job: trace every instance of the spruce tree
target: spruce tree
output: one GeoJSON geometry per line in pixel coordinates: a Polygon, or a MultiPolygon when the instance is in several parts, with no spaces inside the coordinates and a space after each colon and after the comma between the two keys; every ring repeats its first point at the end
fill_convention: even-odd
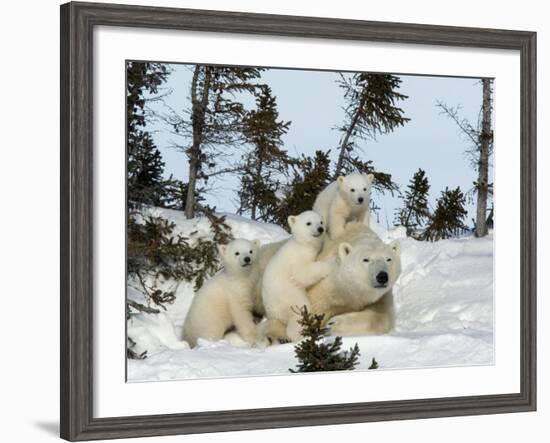
{"type": "Polygon", "coordinates": [[[392,175],[384,172],[378,171],[375,167],[372,160],[363,160],[356,156],[351,156],[346,158],[346,161],[343,165],[339,175],[346,175],[357,172],[368,175],[372,173],[374,177],[372,185],[373,189],[382,193],[389,191],[392,194],[399,189],[398,185],[392,180],[392,175]]]}
{"type": "Polygon", "coordinates": [[[188,238],[174,232],[175,224],[163,218],[149,215],[141,215],[138,222],[135,217],[130,217],[128,225],[127,270],[129,280],[138,285],[139,290],[144,294],[148,305],[141,305],[132,300],[128,300],[128,307],[142,312],[153,313],[160,312],[158,308],[166,309],[165,304],[175,301],[175,291],[161,289],[161,283],[168,280],[193,282],[198,291],[206,279],[217,272],[220,267],[220,258],[218,252],[218,245],[229,243],[232,239],[231,229],[225,222],[225,218],[215,214],[213,209],[205,209],[205,215],[210,222],[211,236],[206,238],[201,237],[193,241],[188,238]]]}
{"type": "MultiPolygon", "coordinates": [[[[180,211],[184,211],[187,197],[187,183],[180,180],[176,179],[171,175],[169,178],[164,180],[162,198],[160,206],[165,208],[178,210],[180,211]]],[[[201,212],[204,212],[205,204],[205,200],[203,196],[203,189],[199,188],[197,193],[196,202],[196,207],[201,209],[201,212]]]]}
{"type": "Polygon", "coordinates": [[[413,236],[419,228],[423,226],[424,222],[430,217],[430,213],[428,205],[428,194],[430,187],[425,171],[420,168],[414,174],[408,185],[404,195],[400,196],[403,200],[403,208],[397,211],[395,224],[405,227],[407,231],[407,236],[413,236]]]}
{"type": "Polygon", "coordinates": [[[487,229],[494,229],[494,204],[492,204],[489,214],[486,221],[487,229]]]}
{"type": "Polygon", "coordinates": [[[143,360],[147,358],[147,351],[144,351],[138,354],[135,350],[136,342],[129,337],[127,337],[127,344],[126,348],[127,354],[127,358],[130,359],[143,360]]]}
{"type": "Polygon", "coordinates": [[[483,98],[482,105],[482,113],[479,136],[477,163],[477,169],[478,175],[477,180],[474,185],[477,191],[475,237],[482,237],[488,234],[488,227],[486,222],[488,206],[488,198],[492,191],[492,185],[489,181],[489,159],[493,149],[492,112],[492,79],[482,79],[483,98]]]}
{"type": "MultiPolygon", "coordinates": [[[[345,121],[338,129],[343,133],[338,150],[338,156],[334,175],[338,176],[355,169],[366,173],[368,163],[363,165],[358,162],[357,151],[360,147],[358,142],[375,139],[377,135],[391,132],[396,128],[405,124],[410,119],[404,116],[404,111],[395,104],[409,97],[398,92],[401,82],[399,77],[387,74],[356,73],[352,75],[341,74],[337,84],[344,90],[345,108],[345,121]]],[[[396,189],[391,177],[387,175],[375,175],[374,184],[376,189],[392,191],[396,189]]]]}
{"type": "Polygon", "coordinates": [[[246,109],[242,102],[238,100],[245,93],[254,93],[260,85],[256,83],[263,69],[207,65],[197,64],[194,68],[190,91],[191,107],[180,114],[173,112],[163,117],[172,129],[173,134],[182,138],[182,142],[175,145],[187,156],[188,178],[185,209],[186,218],[193,218],[197,209],[197,200],[201,186],[205,186],[209,179],[226,173],[238,171],[240,168],[228,163],[227,148],[238,149],[246,142],[243,132],[243,121],[246,115],[246,109]]]}
{"type": "Polygon", "coordinates": [[[159,86],[164,82],[169,74],[166,65],[158,63],[128,62],[126,66],[127,83],[127,197],[130,207],[143,204],[152,205],[159,205],[162,197],[164,163],[160,153],[149,133],[145,129],[146,123],[145,114],[146,94],[157,94],[159,86]]]}
{"type": "Polygon", "coordinates": [[[295,353],[298,363],[296,370],[288,369],[292,373],[303,372],[353,370],[357,366],[359,358],[360,352],[359,348],[357,344],[348,351],[342,351],[342,337],[327,338],[328,328],[322,326],[324,318],[324,314],[311,314],[305,305],[300,310],[301,318],[298,323],[302,326],[301,334],[305,338],[295,346],[295,353]]]}
{"type": "Polygon", "coordinates": [[[330,164],[330,151],[325,151],[317,150],[313,157],[304,155],[291,164],[293,169],[291,182],[285,187],[282,198],[278,205],[277,209],[273,215],[272,221],[282,226],[287,226],[287,218],[291,215],[295,215],[312,208],[317,195],[331,182],[330,164]]]}
{"type": "Polygon", "coordinates": [[[493,100],[492,79],[482,79],[482,104],[476,125],[460,116],[460,106],[451,107],[441,102],[436,103],[442,113],[452,119],[467,142],[470,146],[466,151],[472,166],[477,171],[477,178],[473,185],[472,192],[476,194],[476,216],[474,224],[474,233],[476,237],[482,237],[488,234],[487,218],[488,214],[488,201],[493,192],[493,184],[489,182],[489,173],[490,159],[494,151],[492,121],[493,100]]]}
{"type": "Polygon", "coordinates": [[[129,135],[127,167],[128,171],[127,184],[128,193],[127,198],[130,205],[143,204],[155,206],[161,206],[162,202],[164,181],[162,176],[164,171],[165,164],[160,153],[148,132],[138,130],[137,132],[129,135]]]}
{"type": "Polygon", "coordinates": [[[427,226],[421,236],[422,240],[435,241],[452,237],[458,235],[467,228],[463,221],[467,214],[467,212],[464,206],[466,199],[459,186],[455,190],[450,190],[447,188],[441,192],[441,196],[437,201],[435,210],[430,218],[427,226]]]}
{"type": "Polygon", "coordinates": [[[289,166],[290,160],[286,152],[282,148],[282,137],[288,130],[290,123],[280,120],[275,97],[268,85],[262,85],[256,95],[256,109],[248,112],[244,119],[243,133],[247,141],[252,145],[253,149],[244,155],[240,181],[241,185],[238,192],[240,201],[239,214],[249,213],[253,220],[270,221],[278,203],[277,193],[281,187],[280,179],[286,172],[289,166]]]}
{"type": "Polygon", "coordinates": [[[153,94],[157,94],[159,86],[168,79],[169,71],[166,64],[158,63],[134,62],[128,62],[126,67],[127,81],[127,116],[128,132],[132,132],[136,127],[145,126],[145,119],[144,110],[146,102],[145,93],[153,94]]]}

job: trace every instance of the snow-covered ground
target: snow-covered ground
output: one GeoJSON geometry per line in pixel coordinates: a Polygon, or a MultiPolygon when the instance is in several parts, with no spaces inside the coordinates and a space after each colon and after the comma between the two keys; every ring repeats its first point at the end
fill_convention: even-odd
{"type": "MultiPolygon", "coordinates": [[[[433,242],[420,242],[404,237],[403,228],[387,231],[379,226],[372,226],[384,240],[402,238],[402,274],[394,290],[396,309],[396,328],[392,333],[384,336],[344,337],[344,344],[347,349],[357,342],[361,351],[359,369],[366,369],[374,356],[378,362],[380,369],[467,365],[485,365],[493,363],[493,235],[480,239],[469,237],[433,242]]],[[[128,360],[128,381],[160,380],[288,373],[289,368],[295,368],[294,344],[284,344],[261,349],[248,347],[234,335],[221,342],[201,341],[193,351],[180,339],[183,322],[194,293],[192,284],[167,282],[165,286],[176,290],[176,301],[162,314],[136,314],[128,322],[128,336],[135,341],[137,354],[147,349],[147,358],[143,360],[128,360]]],[[[287,233],[278,226],[256,222],[227,213],[227,221],[236,238],[259,239],[263,244],[287,238],[287,233]]],[[[176,223],[176,232],[190,237],[208,235],[209,225],[205,219],[186,220],[182,212],[155,208],[155,213],[176,223]]],[[[129,287],[127,296],[140,302],[144,300],[143,295],[133,287],[129,287]]]]}

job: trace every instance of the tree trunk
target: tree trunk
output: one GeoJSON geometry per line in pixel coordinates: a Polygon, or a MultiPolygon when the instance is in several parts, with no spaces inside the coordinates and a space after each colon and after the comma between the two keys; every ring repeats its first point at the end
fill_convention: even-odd
{"type": "Polygon", "coordinates": [[[346,149],[348,145],[351,134],[352,134],[359,119],[359,111],[364,102],[361,102],[343,138],[340,146],[340,150],[335,170],[335,176],[338,177],[341,173],[345,156],[346,149]]]}
{"type": "Polygon", "coordinates": [[[211,77],[211,70],[209,66],[197,65],[193,75],[191,90],[192,110],[192,119],[193,137],[192,146],[187,150],[188,155],[189,165],[188,182],[185,209],[185,215],[188,220],[194,217],[195,199],[195,195],[198,172],[200,167],[201,147],[205,121],[205,113],[208,102],[211,77]],[[204,80],[200,100],[198,94],[198,82],[201,69],[204,70],[204,80]]]}
{"type": "MultiPolygon", "coordinates": [[[[193,154],[190,154],[189,163],[189,174],[187,190],[185,208],[185,215],[187,219],[191,219],[194,217],[195,197],[196,181],[197,177],[198,165],[197,156],[193,154]]],[[[195,147],[190,148],[195,152],[195,147]]]]}
{"type": "MultiPolygon", "coordinates": [[[[262,148],[258,147],[256,149],[256,159],[255,172],[256,178],[261,179],[262,174],[263,158],[262,154],[263,150],[262,148]]],[[[251,216],[252,220],[257,220],[256,215],[257,217],[257,202],[255,198],[253,196],[252,200],[251,211],[251,216]]]]}
{"type": "Polygon", "coordinates": [[[412,208],[409,207],[408,209],[408,213],[406,218],[404,224],[406,228],[406,234],[407,236],[411,236],[412,232],[412,230],[409,225],[410,218],[412,214],[412,208]]]}
{"type": "Polygon", "coordinates": [[[487,205],[489,185],[488,180],[489,158],[490,150],[492,142],[491,117],[492,108],[491,99],[491,79],[482,79],[483,91],[482,116],[482,126],[480,135],[479,150],[479,155],[477,189],[477,207],[476,216],[475,237],[482,237],[487,235],[488,231],[486,222],[487,214],[487,205]]]}
{"type": "Polygon", "coordinates": [[[361,112],[364,107],[367,100],[367,96],[364,89],[356,109],[355,114],[351,120],[349,127],[346,132],[340,144],[340,152],[338,155],[338,160],[336,163],[336,169],[333,174],[337,177],[342,173],[342,168],[344,165],[344,159],[346,155],[346,149],[348,145],[351,135],[355,131],[355,127],[359,121],[360,115],[361,117],[361,112]]]}
{"type": "Polygon", "coordinates": [[[255,189],[256,185],[256,180],[259,176],[258,169],[258,165],[259,161],[260,160],[256,159],[255,177],[252,177],[254,185],[252,198],[251,199],[251,218],[252,220],[256,220],[257,203],[256,199],[256,195],[257,190],[255,189]]]}
{"type": "Polygon", "coordinates": [[[341,173],[345,156],[346,149],[350,139],[351,135],[354,131],[360,117],[361,111],[365,105],[366,99],[366,95],[362,94],[360,101],[356,109],[355,114],[353,118],[350,123],[350,125],[345,134],[340,146],[340,150],[336,167],[335,172],[335,176],[338,177],[341,173]]]}

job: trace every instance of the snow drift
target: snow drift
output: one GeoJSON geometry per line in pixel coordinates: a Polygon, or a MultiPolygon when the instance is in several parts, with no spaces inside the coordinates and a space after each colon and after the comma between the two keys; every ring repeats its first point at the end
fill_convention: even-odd
{"type": "MultiPolygon", "coordinates": [[[[361,350],[359,369],[366,369],[374,356],[382,369],[482,365],[492,364],[494,355],[493,340],[493,235],[479,239],[472,236],[429,243],[406,238],[404,227],[388,230],[373,223],[372,228],[385,241],[401,238],[402,258],[402,273],[394,289],[396,316],[396,328],[391,334],[380,336],[344,337],[344,347],[348,348],[357,342],[361,350]]],[[[180,340],[183,322],[194,295],[193,283],[167,281],[165,285],[175,290],[176,299],[163,314],[132,314],[128,322],[128,335],[136,344],[134,350],[137,354],[147,350],[147,358],[142,360],[128,360],[128,381],[161,380],[288,373],[296,364],[293,344],[278,345],[262,349],[248,347],[234,334],[219,342],[200,341],[194,350],[180,340]]],[[[257,222],[230,214],[224,214],[235,237],[268,243],[284,239],[289,235],[279,226],[257,222]]],[[[209,222],[202,218],[187,220],[182,212],[163,209],[153,209],[154,214],[168,219],[176,224],[175,232],[191,239],[209,235],[209,222]]],[[[145,296],[130,283],[127,297],[143,304],[145,296]]]]}

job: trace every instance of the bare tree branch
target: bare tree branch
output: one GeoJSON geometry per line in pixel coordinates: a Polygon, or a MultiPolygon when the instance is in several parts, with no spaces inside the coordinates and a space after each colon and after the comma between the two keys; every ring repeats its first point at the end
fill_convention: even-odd
{"type": "Polygon", "coordinates": [[[437,101],[436,106],[442,110],[441,113],[446,115],[452,119],[458,127],[462,133],[466,135],[475,146],[479,146],[478,130],[477,132],[466,119],[461,119],[459,115],[460,106],[454,108],[450,107],[444,103],[437,101]]]}

